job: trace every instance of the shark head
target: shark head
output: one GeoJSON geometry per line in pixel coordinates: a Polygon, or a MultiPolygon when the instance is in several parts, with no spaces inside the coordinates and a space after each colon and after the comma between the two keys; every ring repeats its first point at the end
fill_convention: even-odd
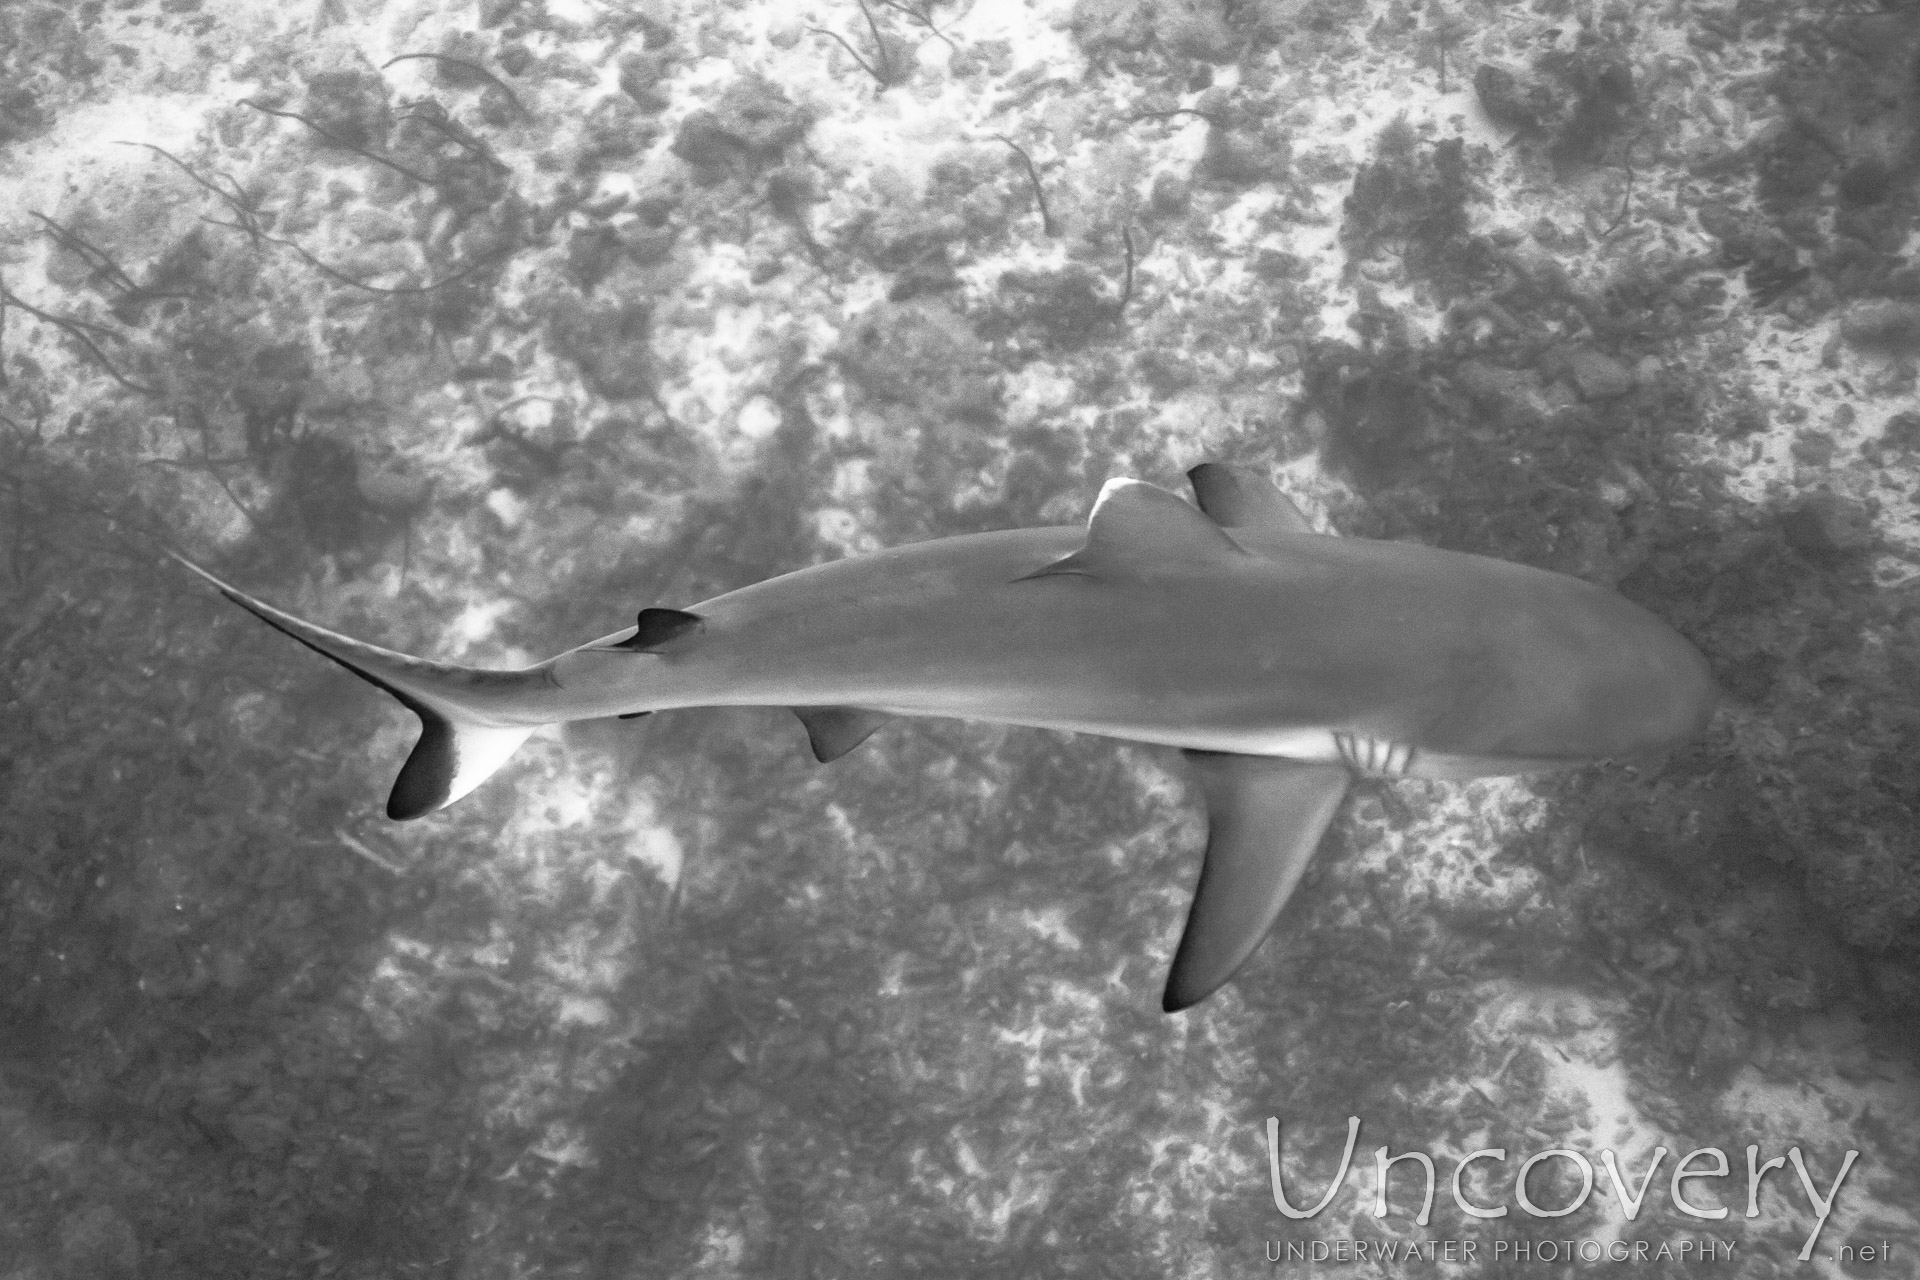
{"type": "Polygon", "coordinates": [[[1533,587],[1524,610],[1508,619],[1502,690],[1483,705],[1499,712],[1501,741],[1487,744],[1488,753],[1570,760],[1632,757],[1669,750],[1695,737],[1709,721],[1722,693],[1700,651],[1670,625],[1615,593],[1574,579],[1555,575],[1533,587]]]}
{"type": "Polygon", "coordinates": [[[1666,623],[1621,597],[1609,597],[1612,615],[1609,653],[1591,655],[1581,699],[1589,735],[1618,743],[1612,754],[1629,755],[1665,751],[1686,743],[1705,729],[1723,694],[1701,651],[1666,623]]]}

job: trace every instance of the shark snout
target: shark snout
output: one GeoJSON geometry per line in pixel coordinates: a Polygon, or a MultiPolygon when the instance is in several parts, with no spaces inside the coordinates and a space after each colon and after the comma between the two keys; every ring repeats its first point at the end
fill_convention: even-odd
{"type": "Polygon", "coordinates": [[[1672,627],[1633,605],[1626,605],[1633,613],[1632,624],[1616,633],[1615,660],[1600,667],[1601,678],[1588,690],[1589,708],[1602,737],[1613,740],[1614,754],[1628,755],[1664,751],[1681,745],[1702,733],[1722,697],[1720,687],[1701,651],[1672,627]]]}
{"type": "Polygon", "coordinates": [[[1668,711],[1663,727],[1667,740],[1665,745],[1678,745],[1694,738],[1705,729],[1722,698],[1723,691],[1701,651],[1678,633],[1671,632],[1670,652],[1663,663],[1668,711]]]}
{"type": "Polygon", "coordinates": [[[1543,757],[1571,761],[1630,757],[1667,751],[1695,737],[1706,725],[1719,701],[1720,688],[1700,650],[1660,618],[1615,593],[1566,578],[1546,600],[1508,633],[1510,668],[1515,681],[1502,705],[1504,729],[1495,749],[1482,748],[1484,754],[1543,757]]]}

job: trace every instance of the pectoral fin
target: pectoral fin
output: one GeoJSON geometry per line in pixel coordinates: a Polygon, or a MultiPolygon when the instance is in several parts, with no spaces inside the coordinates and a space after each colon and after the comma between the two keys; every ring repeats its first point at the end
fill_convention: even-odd
{"type": "Polygon", "coordinates": [[[1185,751],[1203,790],[1208,813],[1209,839],[1199,882],[1163,997],[1163,1009],[1174,1013],[1204,1000],[1234,975],[1265,937],[1295,887],[1345,793],[1351,775],[1345,767],[1246,755],[1185,751]]]}
{"type": "Polygon", "coordinates": [[[1189,470],[1187,475],[1201,509],[1219,525],[1226,529],[1271,534],[1314,533],[1311,522],[1291,499],[1268,480],[1249,469],[1231,467],[1216,463],[1203,463],[1189,470]]]}
{"type": "Polygon", "coordinates": [[[797,707],[793,709],[807,731],[813,752],[820,763],[829,763],[853,750],[893,717],[887,713],[858,708],[827,706],[823,707],[797,707]]]}

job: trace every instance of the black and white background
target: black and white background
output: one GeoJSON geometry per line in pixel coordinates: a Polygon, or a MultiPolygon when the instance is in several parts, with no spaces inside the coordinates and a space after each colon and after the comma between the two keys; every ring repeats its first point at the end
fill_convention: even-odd
{"type": "Polygon", "coordinates": [[[1920,1011],[1920,403],[1915,397],[1920,10],[1902,1],[918,0],[812,3],[572,0],[5,0],[0,41],[0,1277],[1241,1277],[1283,1242],[1476,1240],[1481,1262],[1408,1264],[1443,1275],[1577,1270],[1492,1249],[1540,1239],[1734,1242],[1731,1261],[1617,1263],[1643,1275],[1915,1275],[1920,1263],[1915,1020],[1920,1011]],[[1203,836],[1196,799],[1171,752],[958,722],[901,722],[825,770],[786,711],[686,712],[552,733],[454,810],[404,827],[379,816],[412,717],[215,597],[159,554],[173,544],[278,605],[392,648],[481,665],[530,662],[632,618],[825,559],[933,536],[1080,520],[1110,475],[1166,483],[1206,458],[1267,466],[1327,528],[1519,559],[1615,586],[1699,643],[1730,693],[1707,735],[1669,760],[1526,782],[1360,784],[1272,940],[1219,999],[1172,1019],[1156,1006],[1203,836]],[[1456,1158],[1478,1148],[1612,1150],[1637,1177],[1658,1143],[1672,1152],[1632,1224],[1605,1180],[1569,1218],[1469,1220],[1442,1190],[1424,1228],[1411,1166],[1373,1217],[1372,1149],[1456,1158]],[[1745,1217],[1745,1148],[1801,1148],[1821,1187],[1859,1150],[1812,1260],[1796,1260],[1814,1219],[1789,1167],[1745,1217]],[[1349,1185],[1316,1220],[1290,1222],[1272,1206],[1263,1123],[1282,1118],[1290,1189],[1330,1177],[1351,1114],[1365,1121],[1349,1185]],[[1733,1212],[1710,1223],[1674,1209],[1665,1176],[1694,1147],[1725,1149],[1735,1173],[1687,1193],[1733,1212]]]}

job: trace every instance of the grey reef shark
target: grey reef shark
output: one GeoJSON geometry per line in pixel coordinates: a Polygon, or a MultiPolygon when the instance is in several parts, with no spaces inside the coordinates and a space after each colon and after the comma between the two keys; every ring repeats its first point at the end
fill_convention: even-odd
{"type": "Polygon", "coordinates": [[[955,717],[1100,735],[1181,749],[1199,781],[1210,825],[1202,872],[1162,998],[1169,1013],[1199,1003],[1231,978],[1270,931],[1354,777],[1458,779],[1559,769],[1668,749],[1700,732],[1717,702],[1717,686],[1700,651],[1667,624],[1611,591],[1552,571],[1419,545],[1322,535],[1266,477],[1206,463],[1188,473],[1199,507],[1147,482],[1114,478],[1103,487],[1086,526],[1029,528],[942,538],[811,566],[680,609],[644,608],[633,625],[522,670],[493,671],[428,661],[354,640],[272,608],[183,560],[236,604],[395,697],[422,720],[422,734],[389,796],[388,816],[410,820],[447,806],[477,787],[541,725],[703,706],[775,706],[796,712],[821,763],[844,756],[893,716],[955,717]]]}

